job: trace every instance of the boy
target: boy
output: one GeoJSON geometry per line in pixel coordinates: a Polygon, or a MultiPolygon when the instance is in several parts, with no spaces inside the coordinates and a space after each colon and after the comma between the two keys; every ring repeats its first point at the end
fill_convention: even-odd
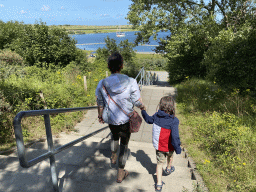
{"type": "Polygon", "coordinates": [[[167,166],[165,170],[167,175],[171,174],[175,169],[172,165],[172,159],[174,150],[178,154],[182,153],[181,152],[179,134],[178,125],[179,127],[179,121],[177,117],[175,117],[175,107],[173,98],[170,96],[166,96],[161,99],[159,105],[159,109],[153,116],[149,116],[143,107],[141,112],[144,119],[148,124],[153,124],[153,145],[156,150],[157,166],[157,177],[156,192],[160,192],[164,183],[162,180],[162,175],[163,165],[167,157],[167,166]]]}

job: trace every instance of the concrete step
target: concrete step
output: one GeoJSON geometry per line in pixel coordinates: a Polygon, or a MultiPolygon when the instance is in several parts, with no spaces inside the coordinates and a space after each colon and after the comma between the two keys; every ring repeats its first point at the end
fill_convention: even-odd
{"type": "MultiPolygon", "coordinates": [[[[131,172],[129,176],[120,184],[116,183],[115,180],[116,180],[115,173],[106,181],[104,183],[99,179],[101,178],[91,181],[84,180],[80,181],[75,180],[71,178],[64,179],[64,181],[62,181],[61,186],[63,186],[63,192],[70,192],[68,191],[77,192],[86,192],[88,191],[95,192],[145,192],[149,191],[151,192],[155,191],[155,187],[154,185],[156,177],[148,177],[147,175],[141,174],[136,174],[131,172]]],[[[193,184],[195,184],[195,181],[189,180],[184,179],[168,180],[166,178],[162,178],[165,183],[162,191],[169,191],[182,192],[186,189],[190,192],[194,191],[193,190],[193,184]]]]}
{"type": "MultiPolygon", "coordinates": [[[[110,136],[107,138],[95,137],[91,137],[75,145],[76,146],[89,146],[93,147],[97,145],[99,143],[106,145],[106,147],[110,146],[110,136]]],[[[83,137],[82,136],[74,134],[67,135],[65,134],[66,135],[61,135],[61,138],[53,138],[54,147],[56,148],[68,143],[72,141],[81,137],[83,137]]],[[[152,143],[148,143],[135,141],[129,141],[129,147],[138,147],[138,149],[151,148],[152,150],[153,146],[152,143]]],[[[48,149],[47,141],[43,142],[39,142],[34,144],[29,148],[47,149],[48,149]]]]}
{"type": "MultiPolygon", "coordinates": [[[[89,151],[89,148],[93,148],[97,147],[99,150],[99,154],[102,150],[102,153],[104,153],[104,150],[109,150],[110,148],[110,138],[105,138],[107,139],[96,137],[91,137],[73,146],[76,147],[87,148],[89,151]]],[[[144,153],[151,156],[155,156],[155,150],[152,144],[152,143],[139,142],[135,141],[129,141],[129,145],[128,146],[132,154],[137,153],[144,153]]],[[[69,142],[74,140],[80,138],[80,136],[73,135],[69,135],[61,138],[55,138],[54,141],[54,147],[56,148],[68,143],[69,142]]],[[[46,142],[40,142],[31,146],[30,148],[37,149],[42,149],[47,150],[48,146],[46,142]]],[[[174,152],[175,158],[183,158],[184,156],[184,152],[181,153],[183,154],[177,155],[174,152]]]]}
{"type": "MultiPolygon", "coordinates": [[[[126,191],[130,192],[137,191],[141,192],[142,191],[154,191],[154,184],[157,176],[151,175],[149,178],[148,174],[143,174],[130,171],[130,175],[120,184],[116,183],[116,170],[112,170],[105,172],[100,168],[96,168],[88,172],[85,176],[81,168],[76,170],[73,168],[72,173],[67,170],[65,175],[59,176],[59,187],[60,191],[65,192],[86,192],[90,191],[95,192],[103,192],[107,191],[111,192],[122,191],[126,191]]],[[[0,174],[0,179],[1,183],[0,188],[0,192],[35,192],[33,191],[42,192],[49,192],[53,191],[50,175],[43,174],[25,173],[17,173],[8,171],[4,171],[4,172],[0,174]]],[[[178,178],[172,179],[167,177],[162,177],[165,184],[163,187],[163,191],[168,191],[183,192],[185,187],[189,191],[193,191],[193,184],[195,181],[188,179],[183,179],[178,178]]]]}
{"type": "MultiPolygon", "coordinates": [[[[117,169],[117,164],[115,165],[111,165],[110,163],[110,159],[103,156],[91,156],[86,159],[83,163],[78,165],[66,160],[67,159],[63,159],[57,163],[63,164],[63,166],[69,165],[85,167],[95,167],[100,168],[105,170],[112,169],[117,169]]],[[[126,163],[126,164],[125,168],[130,171],[137,172],[135,173],[155,174],[156,170],[156,163],[152,163],[152,162],[149,158],[142,161],[140,159],[136,161],[132,160],[129,158],[126,163]]],[[[191,174],[190,169],[184,166],[179,166],[174,164],[176,170],[172,175],[175,177],[180,178],[189,179],[191,178],[191,174]]]]}
{"type": "MultiPolygon", "coordinates": [[[[82,165],[88,164],[88,162],[94,162],[97,168],[101,162],[105,162],[106,166],[109,166],[110,162],[110,157],[111,153],[110,149],[99,149],[79,147],[75,146],[68,150],[59,153],[55,155],[56,163],[68,164],[77,166],[82,165]]],[[[149,155],[143,152],[143,150],[135,153],[131,151],[127,161],[127,166],[138,171],[141,170],[140,172],[147,172],[152,174],[155,170],[156,162],[156,158],[154,154],[149,155]]],[[[7,156],[0,156],[0,171],[3,170],[13,171],[20,172],[25,170],[19,166],[19,162],[17,157],[7,156]]],[[[28,148],[26,153],[29,160],[30,159],[34,158],[46,152],[46,150],[42,149],[34,149],[28,148]]],[[[174,158],[173,166],[184,167],[184,170],[187,170],[187,159],[179,157],[177,154],[174,158]]],[[[49,159],[42,162],[28,169],[31,170],[36,169],[40,167],[42,170],[44,166],[49,166],[49,159]]]]}
{"type": "Polygon", "coordinates": [[[53,191],[53,189],[50,175],[42,175],[34,173],[28,172],[30,173],[22,173],[20,172],[18,173],[11,171],[2,170],[0,173],[0,192],[49,192],[53,191]]]}
{"type": "MultiPolygon", "coordinates": [[[[55,155],[56,162],[74,165],[81,165],[93,156],[96,160],[100,159],[100,160],[104,159],[109,160],[111,152],[110,149],[110,140],[105,139],[101,144],[102,138],[89,138],[89,139],[78,144],[70,148],[55,155]]],[[[140,163],[136,166],[141,168],[141,165],[156,164],[155,150],[151,144],[132,141],[129,144],[129,154],[128,162],[133,161],[131,162],[140,163]]],[[[16,152],[8,156],[0,156],[0,171],[4,169],[8,170],[12,170],[12,169],[16,171],[20,168],[16,152]]],[[[35,144],[29,148],[26,149],[26,154],[28,161],[43,154],[47,152],[47,144],[44,142],[40,142],[35,144]]],[[[174,166],[187,167],[187,159],[183,158],[184,154],[180,155],[176,155],[174,152],[174,159],[173,164],[174,166]]],[[[58,147],[72,140],[80,138],[76,136],[72,136],[72,138],[66,139],[56,139],[55,147],[58,147]]]]}
{"type": "MultiPolygon", "coordinates": [[[[156,181],[156,163],[155,150],[152,143],[148,143],[133,141],[129,141],[129,157],[126,164],[126,169],[131,173],[121,184],[115,183],[117,172],[117,166],[111,166],[110,161],[110,138],[91,137],[77,144],[69,149],[56,154],[56,162],[60,188],[64,191],[150,191],[154,191],[154,184],[156,181]]],[[[19,164],[16,152],[8,156],[0,155],[0,181],[5,184],[0,186],[0,191],[52,191],[51,177],[49,160],[43,161],[29,168],[22,168],[19,164]],[[39,190],[34,190],[37,185],[39,190]]],[[[168,176],[163,173],[163,180],[166,184],[164,186],[163,191],[183,191],[185,186],[190,191],[192,191],[194,182],[191,178],[191,174],[190,170],[187,166],[187,160],[184,156],[184,152],[180,155],[174,154],[174,160],[173,164],[176,168],[175,172],[168,176]]],[[[46,142],[39,142],[26,149],[28,159],[34,158],[48,151],[48,147],[46,142]]],[[[81,137],[72,133],[71,135],[61,135],[61,138],[54,138],[54,146],[58,147],[81,137]]]]}

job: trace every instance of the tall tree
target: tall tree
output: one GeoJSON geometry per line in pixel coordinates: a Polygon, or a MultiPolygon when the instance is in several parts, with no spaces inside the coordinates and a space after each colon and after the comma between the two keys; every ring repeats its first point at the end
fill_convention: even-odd
{"type": "Polygon", "coordinates": [[[202,15],[207,16],[217,15],[222,18],[221,23],[225,26],[229,23],[228,20],[233,20],[235,16],[242,11],[245,13],[250,12],[255,9],[255,0],[207,0],[209,1],[201,0],[138,0],[132,0],[132,4],[129,12],[127,18],[134,27],[134,28],[139,29],[138,35],[135,43],[143,42],[147,42],[150,36],[154,36],[156,38],[158,32],[162,30],[169,30],[173,34],[175,34],[177,28],[184,24],[192,19],[200,19],[202,15]]]}
{"type": "Polygon", "coordinates": [[[206,0],[149,0],[132,0],[132,4],[129,12],[127,18],[130,22],[139,31],[135,43],[147,43],[152,35],[156,40],[158,31],[168,31],[171,33],[165,38],[160,40],[160,46],[157,47],[156,51],[164,53],[168,60],[168,69],[171,83],[176,83],[182,81],[188,77],[205,77],[207,72],[206,66],[202,64],[205,52],[207,52],[211,44],[212,39],[216,36],[222,28],[226,28],[233,24],[234,30],[238,24],[235,23],[243,24],[246,20],[247,17],[252,15],[251,13],[255,8],[253,0],[206,0]]]}

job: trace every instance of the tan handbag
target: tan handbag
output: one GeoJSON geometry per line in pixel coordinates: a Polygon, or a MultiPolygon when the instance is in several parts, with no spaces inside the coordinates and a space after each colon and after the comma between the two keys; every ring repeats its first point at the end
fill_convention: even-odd
{"type": "Polygon", "coordinates": [[[130,132],[133,133],[138,132],[142,122],[142,119],[140,115],[134,110],[132,113],[134,114],[130,117],[130,132]]]}

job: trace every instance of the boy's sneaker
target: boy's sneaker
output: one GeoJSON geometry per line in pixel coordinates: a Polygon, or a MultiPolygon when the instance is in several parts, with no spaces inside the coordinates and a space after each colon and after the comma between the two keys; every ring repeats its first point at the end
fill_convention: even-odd
{"type": "Polygon", "coordinates": [[[175,167],[173,166],[172,165],[170,169],[169,170],[166,166],[166,169],[163,171],[168,175],[169,175],[173,172],[175,171],[175,167]]]}

